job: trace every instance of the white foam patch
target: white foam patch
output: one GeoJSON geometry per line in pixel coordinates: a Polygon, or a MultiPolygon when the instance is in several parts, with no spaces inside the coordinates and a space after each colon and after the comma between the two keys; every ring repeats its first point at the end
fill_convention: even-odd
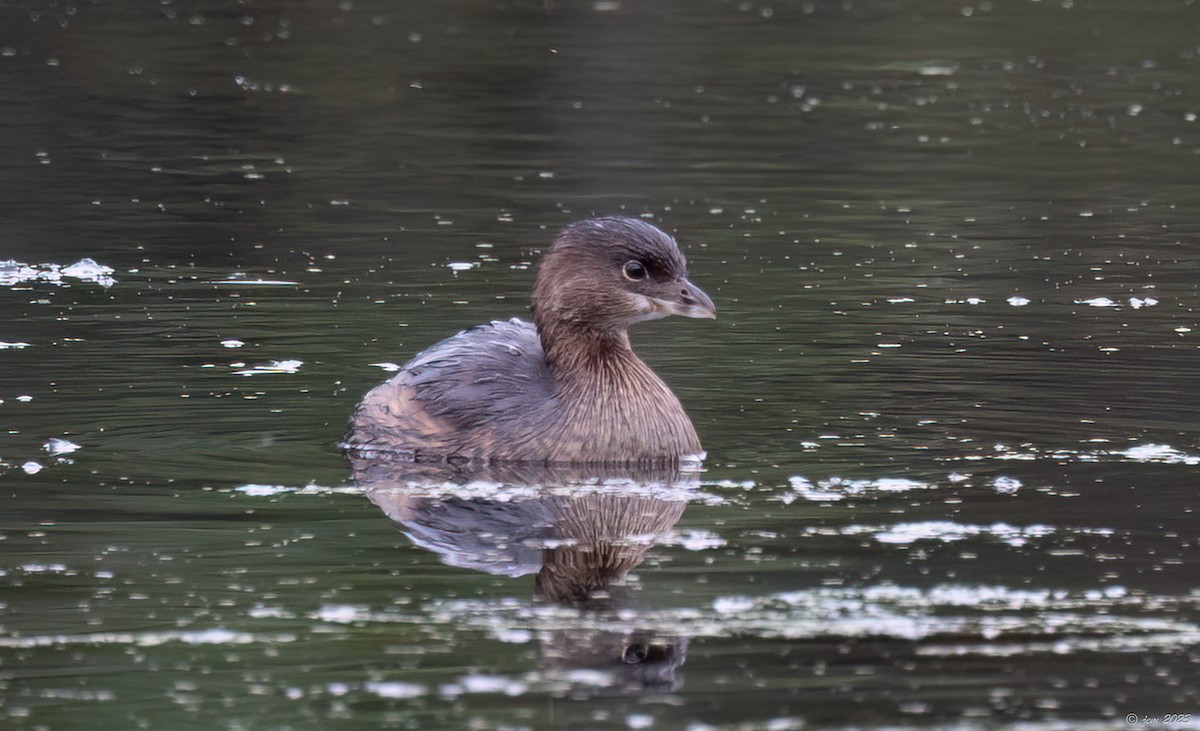
{"type": "Polygon", "coordinates": [[[853,497],[858,497],[875,493],[902,493],[922,489],[930,489],[935,485],[906,478],[882,478],[867,480],[855,480],[835,476],[819,481],[815,484],[803,476],[791,476],[788,481],[794,495],[813,502],[834,502],[853,497]]]}
{"type": "Polygon", "coordinates": [[[27,264],[13,260],[0,261],[0,286],[11,286],[36,282],[45,282],[57,285],[66,285],[64,278],[76,279],[82,282],[94,283],[104,287],[112,286],[117,281],[111,276],[114,270],[89,258],[84,258],[72,264],[64,266],[52,263],[34,264],[27,264]]]}
{"type": "Polygon", "coordinates": [[[247,615],[252,618],[259,619],[291,619],[296,616],[294,613],[281,607],[274,607],[257,605],[247,610],[247,615]]]}
{"type": "Polygon", "coordinates": [[[467,693],[475,694],[486,693],[501,693],[511,696],[517,696],[523,694],[528,688],[527,683],[502,676],[479,674],[472,674],[459,677],[458,685],[467,693]]]}
{"type": "Polygon", "coordinates": [[[85,258],[65,267],[61,271],[62,275],[85,281],[96,283],[106,287],[110,286],[116,282],[112,277],[114,270],[110,267],[100,264],[89,258],[85,258]]]}
{"type": "Polygon", "coordinates": [[[499,641],[511,644],[525,644],[531,642],[534,638],[533,633],[526,629],[516,628],[510,629],[497,629],[492,635],[499,641]]]}
{"type": "Polygon", "coordinates": [[[1193,465],[1200,464],[1200,455],[1188,454],[1168,445],[1162,444],[1143,444],[1115,453],[1132,461],[1138,462],[1193,465]]]}
{"type": "Polygon", "coordinates": [[[51,456],[56,456],[73,453],[81,449],[80,445],[74,443],[66,439],[58,438],[51,438],[42,445],[44,450],[51,456]]]}
{"type": "Polygon", "coordinates": [[[241,492],[251,496],[261,497],[264,496],[272,496],[287,493],[295,492],[298,488],[280,485],[271,485],[247,484],[235,488],[236,492],[241,492]]]}
{"type": "Polygon", "coordinates": [[[371,614],[365,607],[350,605],[325,605],[318,609],[312,616],[319,621],[344,624],[369,619],[371,614]]]}
{"type": "Polygon", "coordinates": [[[928,64],[917,67],[917,73],[922,76],[950,76],[956,73],[958,69],[958,64],[952,63],[948,64],[928,64]]]}
{"type": "Polygon", "coordinates": [[[311,484],[304,486],[270,485],[250,483],[236,487],[233,491],[243,493],[250,496],[268,497],[286,494],[313,495],[360,495],[365,491],[357,486],[339,486],[333,487],[311,484]]]}
{"type": "Polygon", "coordinates": [[[51,564],[44,564],[30,563],[21,565],[17,568],[26,573],[50,573],[63,574],[68,572],[68,568],[63,564],[59,563],[51,564]]]}
{"type": "MultiPolygon", "coordinates": [[[[873,531],[875,539],[880,543],[906,545],[921,541],[953,542],[976,537],[989,538],[1013,546],[1021,546],[1033,539],[1047,536],[1057,532],[1054,527],[1047,525],[1032,525],[1020,527],[998,522],[987,526],[970,524],[962,524],[950,521],[923,521],[919,522],[896,524],[885,530],[873,531]]],[[[1083,532],[1090,532],[1089,528],[1083,532]]]]}
{"type": "MultiPolygon", "coordinates": [[[[990,458],[1008,461],[1033,461],[1037,460],[1072,461],[1091,463],[1114,459],[1148,463],[1196,465],[1200,463],[1200,455],[1186,452],[1170,445],[1149,443],[1118,450],[1086,450],[1062,448],[1042,449],[1033,445],[1023,444],[1018,448],[1000,444],[995,444],[990,455],[969,454],[961,457],[952,458],[946,461],[972,461],[990,458]]],[[[1105,442],[1107,439],[1091,440],[1105,442]]]]}
{"type": "Polygon", "coordinates": [[[610,673],[592,669],[574,669],[563,673],[564,679],[573,684],[592,687],[608,687],[612,685],[614,681],[610,673]]]}
{"type": "Polygon", "coordinates": [[[267,374],[292,374],[297,373],[303,364],[303,361],[297,360],[279,360],[245,369],[235,371],[235,375],[247,376],[251,376],[267,374]]]}
{"type": "Polygon", "coordinates": [[[39,280],[39,268],[9,259],[0,261],[0,286],[9,286],[39,280]]]}
{"type": "Polygon", "coordinates": [[[1005,494],[1015,494],[1022,486],[1022,482],[1018,479],[1006,476],[998,476],[992,480],[993,487],[998,493],[1005,494]]]}
{"type": "Polygon", "coordinates": [[[753,598],[742,596],[736,596],[732,597],[721,597],[713,601],[712,608],[716,614],[721,615],[739,614],[750,610],[755,607],[755,602],[753,598]]]}
{"type": "Polygon", "coordinates": [[[950,521],[920,521],[894,524],[889,526],[853,524],[836,527],[809,527],[804,530],[806,535],[823,536],[848,536],[871,535],[880,543],[894,545],[909,545],[923,541],[933,541],[947,543],[969,539],[987,539],[1015,546],[1023,546],[1034,540],[1060,533],[1066,534],[1110,536],[1114,534],[1113,529],[1085,527],[1058,527],[1040,524],[1017,526],[1001,522],[988,525],[961,523],[950,521]]]}
{"type": "Polygon", "coordinates": [[[368,682],[362,687],[367,691],[382,698],[393,699],[409,699],[419,697],[428,693],[428,689],[425,685],[403,682],[388,681],[384,682],[368,682]]]}
{"type": "Polygon", "coordinates": [[[660,545],[677,545],[689,551],[699,551],[719,548],[726,545],[726,540],[716,534],[706,530],[695,529],[677,532],[673,532],[659,540],[660,545]]]}

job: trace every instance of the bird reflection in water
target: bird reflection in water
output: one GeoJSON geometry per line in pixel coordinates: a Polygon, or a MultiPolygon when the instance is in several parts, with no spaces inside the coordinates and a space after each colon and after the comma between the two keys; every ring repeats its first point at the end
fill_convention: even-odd
{"type": "Polygon", "coordinates": [[[680,686],[679,670],[686,658],[687,638],[659,628],[641,626],[625,580],[656,542],[669,533],[685,511],[689,489],[698,486],[698,473],[679,470],[678,466],[641,468],[590,468],[568,465],[489,465],[470,469],[448,465],[365,460],[350,455],[355,477],[368,496],[417,546],[435,553],[447,565],[512,577],[534,574],[534,601],[575,608],[583,614],[577,626],[538,632],[544,663],[550,672],[600,671],[611,677],[613,687],[628,691],[670,691],[680,686]],[[477,495],[484,484],[492,498],[477,495]]]}

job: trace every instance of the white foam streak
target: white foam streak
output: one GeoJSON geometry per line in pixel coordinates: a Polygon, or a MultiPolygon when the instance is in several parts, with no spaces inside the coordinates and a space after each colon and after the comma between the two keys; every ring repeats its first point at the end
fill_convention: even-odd
{"type": "Polygon", "coordinates": [[[157,646],[176,642],[191,645],[238,645],[286,643],[295,641],[296,637],[290,634],[275,634],[267,635],[233,631],[225,628],[218,627],[197,631],[174,631],[131,633],[127,632],[44,635],[36,635],[20,637],[0,636],[0,647],[14,648],[56,647],[74,645],[133,645],[143,647],[157,646]]]}
{"type": "Polygon", "coordinates": [[[114,269],[98,263],[90,258],[84,258],[74,263],[64,266],[52,263],[34,264],[27,264],[13,260],[0,261],[0,286],[11,286],[41,281],[58,285],[65,285],[64,277],[97,284],[104,287],[115,285],[116,281],[112,276],[114,269]]]}

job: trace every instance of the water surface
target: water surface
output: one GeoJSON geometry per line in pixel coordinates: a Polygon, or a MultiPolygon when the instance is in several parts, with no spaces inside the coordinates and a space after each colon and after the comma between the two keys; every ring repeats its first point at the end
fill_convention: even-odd
{"type": "Polygon", "coordinates": [[[1199,725],[1200,597],[1196,590],[1197,402],[1200,9],[1192,2],[596,2],[212,2],[11,3],[0,9],[0,262],[0,460],[0,715],[4,729],[599,728],[1115,729],[1199,725]],[[536,491],[514,475],[441,479],[411,490],[405,473],[358,480],[335,446],[358,396],[419,349],[476,322],[525,314],[536,258],[560,225],[592,213],[642,215],[677,235],[720,320],[651,322],[633,333],[637,349],[681,396],[709,452],[705,472],[674,476],[543,475],[536,491]]]}

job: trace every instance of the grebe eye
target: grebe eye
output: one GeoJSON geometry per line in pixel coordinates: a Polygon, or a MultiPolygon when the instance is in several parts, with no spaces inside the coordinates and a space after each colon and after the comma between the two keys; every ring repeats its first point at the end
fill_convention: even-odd
{"type": "Polygon", "coordinates": [[[621,656],[622,661],[626,664],[638,664],[644,662],[647,658],[649,654],[649,649],[646,645],[639,643],[633,643],[623,649],[621,656]]]}
{"type": "Polygon", "coordinates": [[[644,265],[640,261],[632,260],[624,264],[623,271],[624,276],[631,281],[639,281],[644,279],[647,275],[647,271],[644,265]]]}

